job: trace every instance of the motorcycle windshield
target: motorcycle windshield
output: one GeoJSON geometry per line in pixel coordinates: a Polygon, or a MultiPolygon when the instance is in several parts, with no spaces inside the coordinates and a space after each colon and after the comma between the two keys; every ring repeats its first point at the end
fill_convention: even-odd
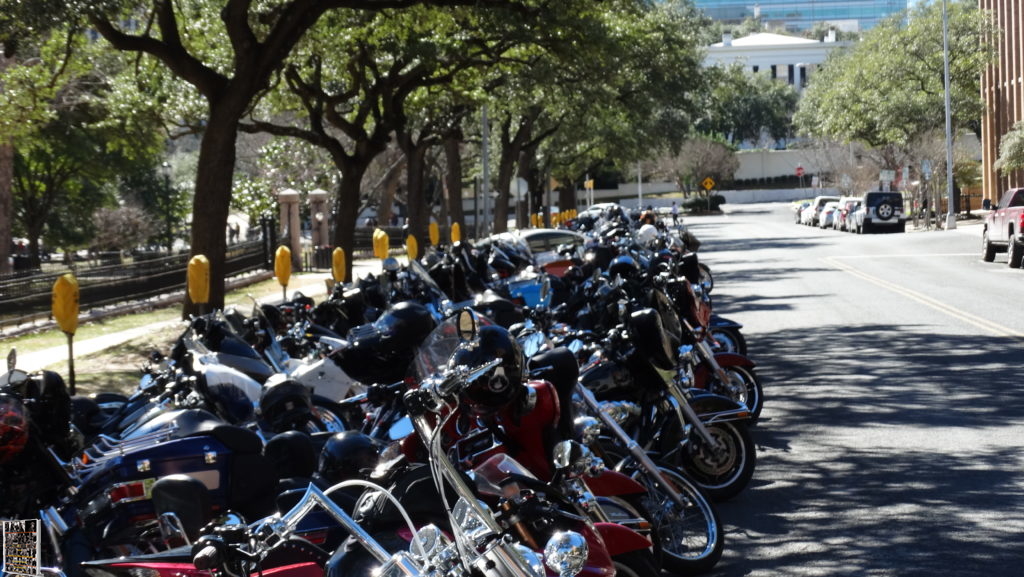
{"type": "Polygon", "coordinates": [[[508,485],[509,481],[522,477],[537,479],[532,473],[514,459],[505,454],[498,454],[491,457],[473,469],[474,477],[477,488],[481,494],[497,496],[506,496],[502,487],[508,485]]]}
{"type": "MultiPolygon", "coordinates": [[[[428,336],[419,347],[413,362],[414,376],[417,380],[421,381],[427,377],[442,372],[447,365],[450,358],[462,341],[459,335],[457,323],[458,312],[442,320],[428,336]]],[[[477,314],[477,321],[480,326],[485,326],[494,324],[487,317],[477,314]]]]}

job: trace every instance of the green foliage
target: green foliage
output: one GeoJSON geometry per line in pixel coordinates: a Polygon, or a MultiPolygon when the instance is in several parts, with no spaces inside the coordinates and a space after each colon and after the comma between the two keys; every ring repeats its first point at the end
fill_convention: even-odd
{"type": "Polygon", "coordinates": [[[1024,122],[1017,122],[1012,129],[1003,136],[1000,142],[999,152],[999,156],[994,165],[995,168],[1005,175],[1017,170],[1024,169],[1024,122]]]}
{"type": "MultiPolygon", "coordinates": [[[[868,32],[849,52],[831,57],[815,74],[799,105],[795,120],[802,133],[811,136],[861,142],[873,147],[907,148],[914,140],[944,124],[943,47],[941,4],[919,4],[913,9],[906,23],[901,17],[894,17],[868,32]]],[[[955,132],[962,128],[976,128],[981,118],[980,75],[984,66],[992,61],[992,51],[985,39],[996,33],[972,2],[962,0],[949,3],[949,17],[951,104],[955,132]]]]}
{"type": "Polygon", "coordinates": [[[784,82],[772,79],[765,73],[750,74],[739,65],[726,67],[712,67],[707,71],[713,86],[699,126],[701,130],[721,135],[731,142],[752,141],[759,144],[764,133],[775,141],[789,137],[792,131],[792,117],[796,110],[799,95],[793,87],[784,82]]]}

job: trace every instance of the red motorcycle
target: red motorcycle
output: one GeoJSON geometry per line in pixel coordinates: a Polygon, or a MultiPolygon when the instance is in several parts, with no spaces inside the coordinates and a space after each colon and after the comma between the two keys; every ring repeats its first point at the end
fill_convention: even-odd
{"type": "Polygon", "coordinates": [[[401,441],[402,454],[411,461],[432,463],[457,477],[460,471],[473,471],[479,496],[489,501],[505,531],[512,531],[526,546],[536,549],[555,527],[584,534],[590,549],[582,575],[608,575],[615,567],[641,576],[660,572],[660,552],[641,502],[647,488],[626,474],[607,469],[587,448],[564,437],[558,426],[562,411],[558,392],[549,381],[523,382],[524,360],[518,344],[503,327],[487,324],[487,320],[466,309],[439,326],[423,345],[415,363],[420,385],[404,395],[403,401],[417,433],[401,441]]]}

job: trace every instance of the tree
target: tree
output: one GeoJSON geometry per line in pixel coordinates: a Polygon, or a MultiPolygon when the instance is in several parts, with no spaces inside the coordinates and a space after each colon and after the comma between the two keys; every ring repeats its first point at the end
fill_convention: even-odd
{"type": "Polygon", "coordinates": [[[130,106],[131,114],[123,114],[118,88],[123,79],[117,75],[124,67],[116,60],[104,57],[81,35],[72,30],[56,29],[37,46],[23,46],[23,54],[33,54],[33,64],[9,69],[6,79],[10,91],[4,103],[7,121],[19,126],[8,126],[14,148],[13,183],[13,209],[15,224],[28,238],[32,265],[39,265],[39,240],[45,235],[48,245],[66,248],[83,244],[92,230],[88,214],[114,199],[113,184],[121,174],[150,161],[156,149],[156,132],[152,124],[146,122],[145,108],[130,106]]]}
{"type": "Polygon", "coordinates": [[[1005,175],[1014,171],[1024,169],[1024,121],[1015,123],[1014,127],[1001,138],[999,150],[999,156],[994,165],[994,167],[1005,175]]]}
{"type": "MultiPolygon", "coordinates": [[[[833,55],[812,79],[799,104],[795,122],[805,135],[861,142],[878,153],[885,168],[897,168],[916,137],[944,124],[943,48],[941,5],[923,3],[912,9],[909,18],[893,17],[868,32],[848,53],[833,55]]],[[[980,73],[993,57],[991,47],[983,41],[995,31],[972,2],[958,1],[949,4],[949,18],[951,102],[954,133],[964,128],[978,131],[983,103],[980,97],[980,73]]]]}
{"type": "Polygon", "coordinates": [[[708,71],[712,86],[700,127],[704,131],[717,133],[732,143],[747,142],[761,144],[764,136],[776,141],[783,140],[792,134],[792,117],[796,110],[799,95],[794,88],[787,83],[772,79],[765,73],[748,73],[739,64],[727,67],[713,67],[708,71]]]}
{"type": "MultiPolygon", "coordinates": [[[[124,2],[97,3],[83,9],[92,25],[116,50],[152,56],[175,76],[195,90],[205,102],[206,109],[195,180],[195,199],[192,222],[191,249],[193,254],[203,254],[209,259],[211,278],[210,304],[215,307],[223,306],[225,273],[226,227],[233,187],[237,138],[240,122],[272,85],[275,76],[302,37],[327,13],[344,8],[371,12],[387,8],[403,8],[420,4],[443,5],[506,5],[515,3],[504,0],[292,0],[270,3],[256,3],[245,0],[208,0],[186,5],[162,0],[129,0],[124,2]]],[[[183,314],[195,312],[191,302],[185,302],[183,314]]]]}

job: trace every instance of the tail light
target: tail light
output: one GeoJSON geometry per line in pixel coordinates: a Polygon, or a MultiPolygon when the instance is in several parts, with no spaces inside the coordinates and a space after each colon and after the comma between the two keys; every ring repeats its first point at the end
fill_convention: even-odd
{"type": "Polygon", "coordinates": [[[110,500],[111,504],[117,504],[123,502],[130,502],[148,499],[150,496],[150,491],[155,479],[147,479],[145,480],[133,481],[115,484],[108,489],[107,494],[110,500]]]}

